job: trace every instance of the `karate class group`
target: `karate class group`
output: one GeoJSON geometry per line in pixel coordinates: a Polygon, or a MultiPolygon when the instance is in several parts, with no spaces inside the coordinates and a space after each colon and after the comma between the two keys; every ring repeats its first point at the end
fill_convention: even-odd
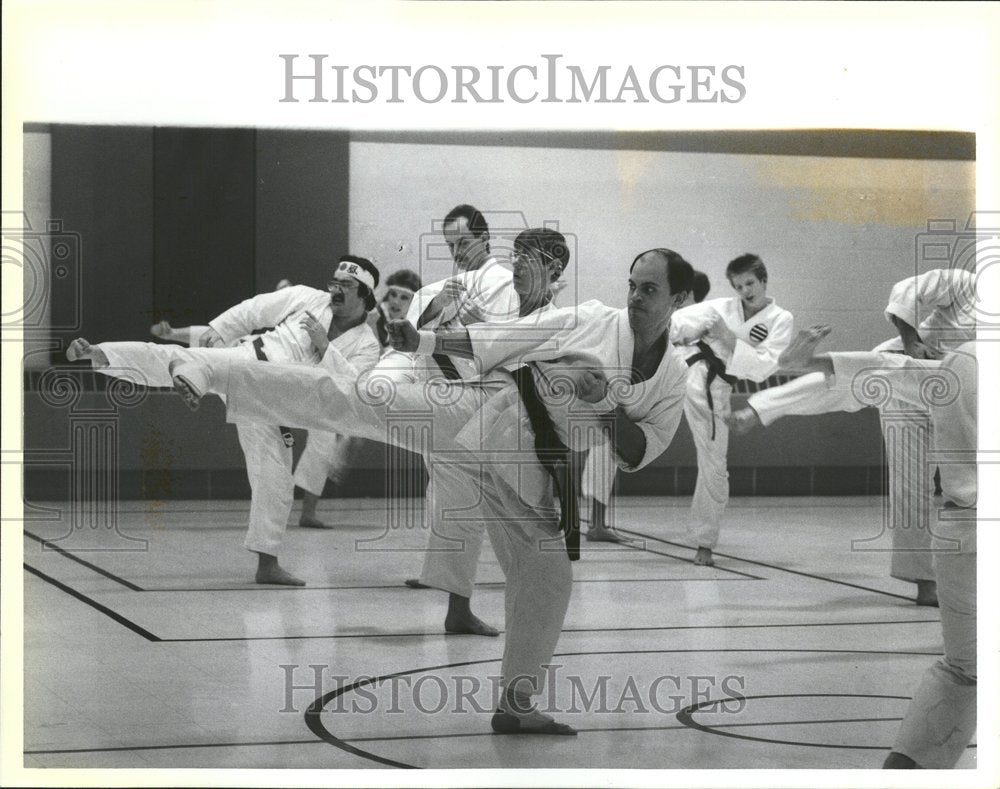
{"type": "Polygon", "coordinates": [[[564,235],[546,226],[521,230],[503,254],[492,248],[488,217],[464,202],[445,214],[440,227],[454,264],[453,276],[424,285],[415,271],[382,272],[360,249],[332,258],[326,289],[288,282],[236,305],[201,327],[152,326],[157,342],[72,341],[66,356],[109,376],[139,372],[150,387],[172,387],[191,409],[218,395],[238,433],[252,493],[245,547],[256,556],[256,584],[302,586],[305,582],[277,561],[297,486],[304,492],[299,527],[337,529],[316,513],[326,479],[342,481],[356,438],[388,443],[422,455],[429,479],[424,504],[429,530],[422,571],[406,585],[447,592],[444,632],[491,637],[504,630],[501,694],[490,725],[495,733],[573,736],[573,720],[553,718],[537,704],[563,625],[582,542],[629,543],[608,517],[615,475],[642,470],[668,448],[684,415],[694,440],[698,469],[688,533],[693,565],[712,568],[729,497],[728,450],[730,435],[765,429],[782,416],[857,410],[871,404],[859,396],[866,374],[891,381],[894,401],[909,404],[908,441],[887,443],[890,523],[935,518],[935,486],[939,486],[947,510],[973,514],[939,529],[893,528],[892,576],[915,584],[915,604],[940,608],[946,655],[926,671],[884,767],[953,767],[975,733],[975,463],[942,465],[938,479],[925,459],[930,450],[975,450],[974,273],[957,269],[935,269],[902,280],[886,294],[887,337],[872,337],[873,352],[822,354],[818,347],[835,326],[793,327],[793,316],[768,296],[769,279],[782,274],[763,250],[735,251],[722,281],[711,282],[673,248],[638,249],[620,284],[628,303],[620,310],[594,300],[572,305],[559,296],[573,254],[564,235]],[[503,623],[487,623],[473,612],[472,600],[480,554],[487,534],[505,578],[503,623]],[[754,393],[742,410],[731,411],[730,398],[740,379],[763,383],[780,372],[792,379],[754,393]],[[386,428],[400,414],[432,415],[433,442],[419,442],[419,431],[386,428]],[[958,396],[930,402],[924,384],[927,376],[945,371],[958,396]],[[293,469],[291,427],[308,430],[305,452],[293,469]],[[961,546],[942,553],[931,537],[961,546]]]}

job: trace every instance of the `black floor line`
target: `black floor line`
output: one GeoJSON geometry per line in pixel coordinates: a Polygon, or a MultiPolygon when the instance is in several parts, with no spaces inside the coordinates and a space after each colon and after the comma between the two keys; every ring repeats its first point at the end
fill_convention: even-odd
{"type": "MultiPolygon", "coordinates": [[[[785,567],[760,561],[718,552],[713,550],[713,556],[719,556],[729,559],[814,579],[884,595],[913,602],[914,598],[871,587],[830,578],[808,572],[790,569],[785,567]]],[[[634,535],[657,542],[677,547],[686,548],[691,547],[686,545],[628,529],[619,529],[624,533],[634,535]]]]}
{"type": "Polygon", "coordinates": [[[133,591],[145,591],[144,589],[100,567],[89,562],[51,542],[24,529],[25,536],[35,540],[44,546],[72,560],[133,591]]]}
{"type": "Polygon", "coordinates": [[[24,563],[24,569],[46,582],[81,601],[149,641],[154,642],[162,642],[163,640],[114,611],[95,601],[89,597],[44,573],[24,563]]]}
{"type": "MultiPolygon", "coordinates": [[[[692,561],[691,557],[681,556],[662,551],[654,550],[646,545],[641,546],[628,543],[621,543],[634,550],[675,559],[690,565],[692,561]]],[[[741,576],[746,579],[762,581],[769,579],[716,565],[709,570],[721,571],[741,576]]],[[[619,531],[629,534],[634,534],[638,536],[654,540],[658,542],[666,543],[666,541],[657,539],[637,532],[619,528],[619,531]]],[[[681,547],[688,547],[674,543],[667,543],[681,547]]]]}

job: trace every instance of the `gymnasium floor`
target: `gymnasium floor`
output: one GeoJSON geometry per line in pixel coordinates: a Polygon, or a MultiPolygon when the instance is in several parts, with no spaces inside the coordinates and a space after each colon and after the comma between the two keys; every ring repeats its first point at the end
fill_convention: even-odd
{"type": "MultiPolygon", "coordinates": [[[[937,609],[916,607],[909,598],[915,587],[887,577],[888,553],[851,547],[886,548],[887,536],[879,537],[883,499],[871,497],[737,499],[732,502],[714,568],[694,567],[683,536],[689,498],[620,498],[615,523],[641,540],[635,546],[585,545],[556,659],[554,698],[542,700],[581,732],[576,738],[494,736],[488,722],[503,639],[443,635],[444,593],[406,589],[401,581],[419,573],[424,535],[420,528],[386,530],[385,503],[374,499],[323,500],[320,515],[339,526],[327,532],[290,527],[280,561],[310,584],[304,589],[252,585],[253,556],[242,548],[248,502],[122,502],[117,513],[118,533],[73,529],[64,506],[25,514],[25,767],[497,768],[502,767],[701,768],[873,768],[881,765],[919,676],[943,649],[937,609]]],[[[503,579],[487,542],[472,607],[483,619],[503,627],[503,579]]],[[[975,744],[958,765],[975,767],[975,744]]]]}

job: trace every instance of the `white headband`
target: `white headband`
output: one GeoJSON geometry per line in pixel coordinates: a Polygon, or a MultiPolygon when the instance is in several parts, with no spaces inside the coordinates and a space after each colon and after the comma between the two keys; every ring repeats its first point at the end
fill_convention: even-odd
{"type": "Polygon", "coordinates": [[[336,273],[345,273],[368,287],[370,291],[374,291],[375,287],[374,279],[371,273],[354,262],[346,261],[341,261],[338,266],[336,273]]]}

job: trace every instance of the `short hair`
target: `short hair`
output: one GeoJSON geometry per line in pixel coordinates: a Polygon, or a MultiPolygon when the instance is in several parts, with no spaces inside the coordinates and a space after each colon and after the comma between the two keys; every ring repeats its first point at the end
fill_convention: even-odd
{"type": "MultiPolygon", "coordinates": [[[[346,254],[340,257],[338,262],[348,262],[356,264],[371,274],[376,288],[380,280],[380,275],[378,269],[372,261],[367,258],[346,254]]],[[[373,292],[365,283],[358,282],[358,295],[363,298],[366,310],[370,311],[374,309],[377,303],[373,292]]]]}
{"type": "Polygon", "coordinates": [[[727,279],[740,274],[751,273],[762,282],[766,282],[768,278],[767,270],[763,261],[758,255],[747,253],[734,259],[727,265],[726,272],[727,279]]]}
{"type": "Polygon", "coordinates": [[[401,269],[394,272],[387,277],[385,283],[387,287],[396,286],[401,286],[415,292],[420,290],[422,286],[421,279],[417,273],[408,269],[401,269]]]}
{"type": "Polygon", "coordinates": [[[700,303],[706,298],[711,288],[710,282],[708,277],[704,272],[696,270],[693,275],[692,286],[692,292],[695,303],[700,303]]]}
{"type": "Polygon", "coordinates": [[[449,211],[444,220],[443,226],[450,224],[464,217],[467,221],[468,226],[473,235],[477,237],[481,237],[489,233],[489,228],[486,220],[482,213],[474,207],[468,204],[460,204],[449,211]]]}
{"type": "Polygon", "coordinates": [[[525,230],[518,234],[514,241],[515,252],[520,247],[526,249],[536,250],[541,253],[544,261],[557,261],[560,265],[555,278],[559,276],[569,263],[570,255],[569,249],[564,236],[556,230],[542,227],[525,230]]]}
{"type": "Polygon", "coordinates": [[[630,275],[639,260],[646,255],[654,253],[661,258],[666,265],[668,284],[670,288],[671,295],[692,291],[694,270],[691,264],[675,251],[665,248],[653,248],[640,253],[634,258],[629,270],[630,275]]]}

